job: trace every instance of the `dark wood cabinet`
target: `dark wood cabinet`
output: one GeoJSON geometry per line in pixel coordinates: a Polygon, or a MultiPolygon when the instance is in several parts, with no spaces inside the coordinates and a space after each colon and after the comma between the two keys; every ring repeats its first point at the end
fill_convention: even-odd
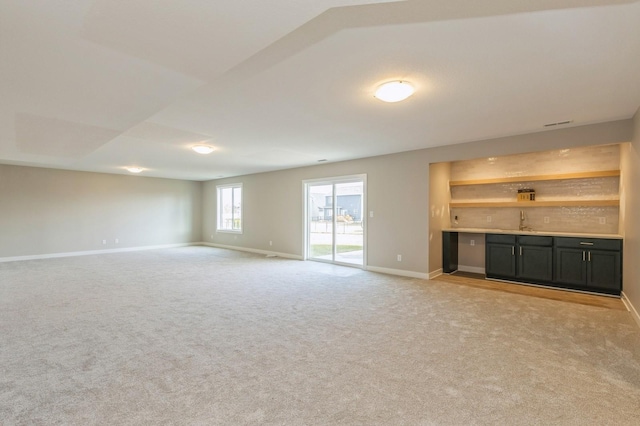
{"type": "Polygon", "coordinates": [[[620,294],[622,289],[621,286],[622,282],[621,277],[621,251],[613,251],[591,250],[588,255],[587,282],[587,287],[591,288],[604,290],[608,292],[610,291],[614,294],[620,294]]]}
{"type": "Polygon", "coordinates": [[[584,259],[586,259],[586,254],[584,250],[572,248],[560,247],[556,247],[555,256],[555,283],[579,286],[586,286],[586,264],[584,259]]]}
{"type": "Polygon", "coordinates": [[[517,241],[517,263],[518,267],[517,272],[517,278],[536,283],[546,283],[552,280],[553,276],[553,237],[545,236],[518,236],[517,241]]]}
{"type": "Polygon", "coordinates": [[[443,273],[451,273],[457,271],[458,267],[458,232],[450,232],[444,231],[442,235],[443,259],[443,273]]]}
{"type": "Polygon", "coordinates": [[[615,239],[576,238],[558,237],[555,240],[555,272],[554,283],[564,286],[591,291],[595,291],[619,295],[622,289],[622,241],[615,239]]]}
{"type": "Polygon", "coordinates": [[[514,279],[517,273],[516,264],[516,235],[487,234],[485,244],[485,272],[488,277],[502,279],[514,279]]]}
{"type": "Polygon", "coordinates": [[[535,283],[547,283],[551,281],[553,276],[553,237],[542,236],[487,234],[486,239],[485,264],[485,272],[487,277],[492,278],[521,281],[535,283]]]}
{"type": "MultiPolygon", "coordinates": [[[[490,234],[486,235],[485,252],[485,273],[487,278],[558,287],[569,289],[616,295],[620,296],[622,289],[622,240],[617,238],[585,238],[522,234],[490,234]]],[[[443,236],[443,271],[452,272],[458,269],[458,243],[457,232],[446,231],[443,236]]]]}

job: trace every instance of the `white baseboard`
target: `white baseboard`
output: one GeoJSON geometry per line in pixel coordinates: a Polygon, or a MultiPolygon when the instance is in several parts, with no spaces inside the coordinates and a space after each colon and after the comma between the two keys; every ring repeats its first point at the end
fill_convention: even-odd
{"type": "MultiPolygon", "coordinates": [[[[475,273],[484,275],[485,273],[485,268],[480,267],[476,267],[461,265],[459,265],[457,271],[475,273]]],[[[439,270],[433,271],[428,274],[428,276],[430,280],[434,279],[443,274],[443,270],[441,267],[439,270]]]]}
{"type": "Polygon", "coordinates": [[[265,255],[266,256],[273,256],[290,259],[297,260],[303,260],[302,256],[285,253],[256,249],[234,246],[204,242],[199,244],[203,245],[213,247],[233,250],[246,252],[265,255]]]}
{"type": "MultiPolygon", "coordinates": [[[[219,248],[241,251],[269,256],[274,256],[296,260],[304,260],[302,256],[265,250],[256,249],[234,246],[203,242],[202,245],[219,248]]],[[[410,271],[387,268],[369,266],[362,268],[368,271],[414,278],[429,279],[427,274],[410,271]]]]}
{"type": "Polygon", "coordinates": [[[481,274],[485,274],[485,268],[483,267],[476,267],[463,265],[459,265],[458,267],[458,271],[465,272],[481,274]]]}
{"type": "Polygon", "coordinates": [[[428,279],[430,280],[434,279],[443,274],[443,268],[440,268],[440,269],[433,271],[428,274],[428,279]]]}
{"type": "Polygon", "coordinates": [[[401,276],[415,278],[423,279],[428,280],[430,275],[426,273],[421,273],[412,271],[395,269],[378,267],[371,266],[367,266],[365,269],[368,271],[401,276]]]}
{"type": "Polygon", "coordinates": [[[70,257],[101,254],[118,253],[137,251],[148,250],[171,248],[202,245],[201,241],[200,242],[188,243],[170,244],[147,246],[143,246],[113,249],[93,250],[74,252],[53,253],[49,254],[33,255],[22,256],[4,257],[0,258],[0,263],[17,261],[45,259],[70,257]]]}
{"type": "Polygon", "coordinates": [[[640,327],[640,315],[638,311],[633,305],[627,296],[623,291],[621,294],[621,299],[629,311],[631,315],[634,319],[638,326],[640,327]]]}

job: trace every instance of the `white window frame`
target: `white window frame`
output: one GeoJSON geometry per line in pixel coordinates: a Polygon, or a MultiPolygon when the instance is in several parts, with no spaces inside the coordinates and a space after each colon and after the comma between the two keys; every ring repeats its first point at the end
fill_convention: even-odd
{"type": "Polygon", "coordinates": [[[216,186],[217,201],[216,216],[216,232],[223,233],[243,234],[243,219],[244,207],[243,202],[244,192],[242,183],[235,183],[216,186]],[[236,188],[239,188],[241,192],[240,197],[240,211],[239,218],[236,218],[233,210],[232,213],[231,228],[222,227],[223,215],[223,206],[221,200],[222,190],[227,189],[232,189],[231,193],[232,195],[232,204],[235,204],[234,193],[236,188]],[[233,223],[238,219],[239,219],[239,228],[235,229],[233,227],[233,223]]]}

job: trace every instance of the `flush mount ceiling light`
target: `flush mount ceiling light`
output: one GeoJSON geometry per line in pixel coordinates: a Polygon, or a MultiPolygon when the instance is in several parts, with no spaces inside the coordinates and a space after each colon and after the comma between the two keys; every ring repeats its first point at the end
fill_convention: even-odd
{"type": "Polygon", "coordinates": [[[145,169],[138,167],[126,167],[126,170],[130,172],[136,174],[141,172],[145,169]]]}
{"type": "Polygon", "coordinates": [[[203,154],[204,155],[212,153],[215,149],[215,148],[208,145],[196,145],[191,147],[192,150],[199,154],[203,154]]]}
{"type": "Polygon", "coordinates": [[[377,88],[374,96],[382,101],[392,103],[401,101],[406,99],[414,93],[415,89],[409,82],[397,80],[385,83],[381,85],[377,88]]]}

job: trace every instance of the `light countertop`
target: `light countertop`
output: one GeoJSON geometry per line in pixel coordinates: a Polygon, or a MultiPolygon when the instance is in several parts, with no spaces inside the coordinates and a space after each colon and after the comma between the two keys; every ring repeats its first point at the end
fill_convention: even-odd
{"type": "Polygon", "coordinates": [[[588,238],[619,239],[623,238],[620,234],[604,234],[582,233],[555,232],[541,231],[527,231],[511,230],[493,229],[471,228],[446,228],[441,231],[448,232],[484,234],[503,234],[526,235],[551,236],[567,237],[588,238]]]}

